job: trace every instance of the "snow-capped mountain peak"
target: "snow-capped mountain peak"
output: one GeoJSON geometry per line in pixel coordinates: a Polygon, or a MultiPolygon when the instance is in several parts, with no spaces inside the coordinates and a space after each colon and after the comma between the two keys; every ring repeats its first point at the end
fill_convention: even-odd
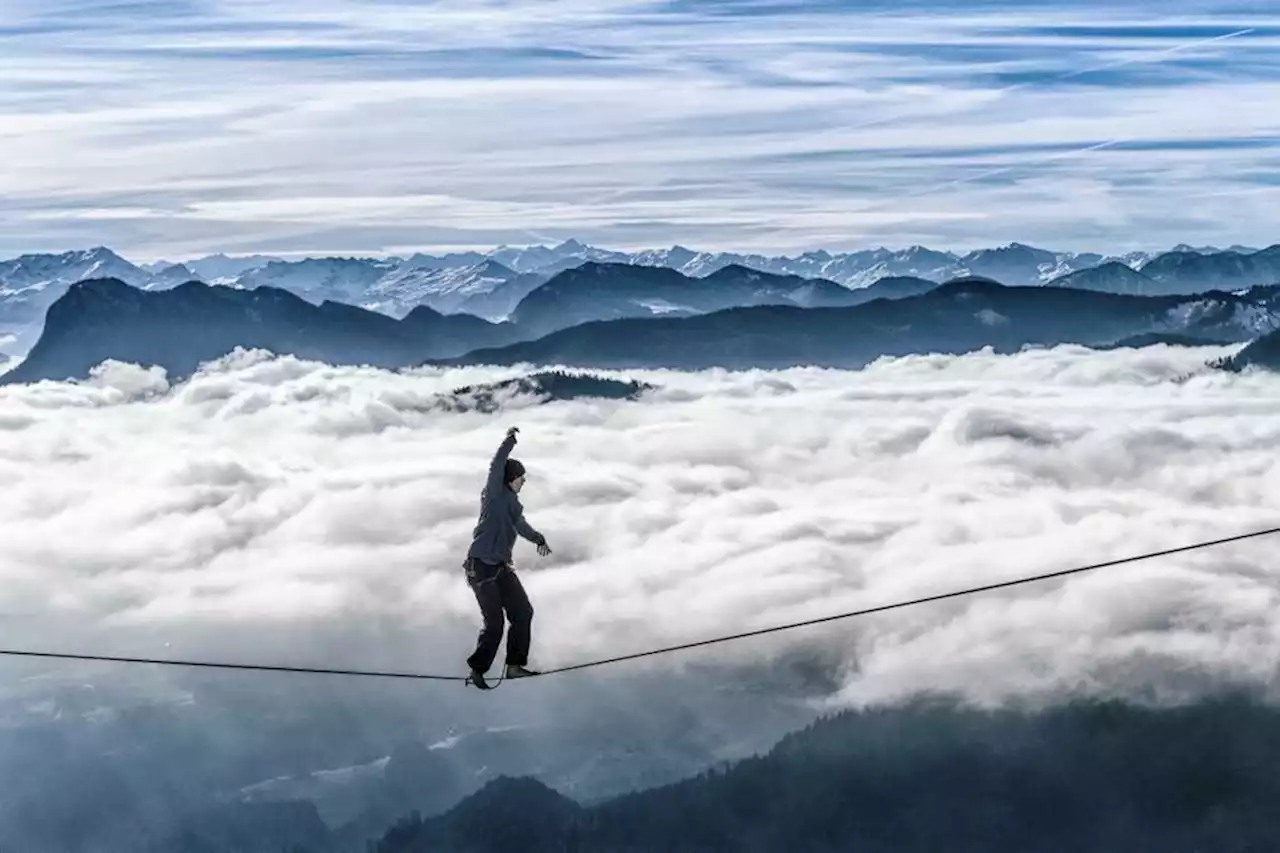
{"type": "MultiPolygon", "coordinates": [[[[429,264],[417,265],[406,263],[382,277],[368,289],[361,306],[396,316],[403,316],[418,305],[425,305],[444,314],[460,312],[520,277],[518,273],[492,258],[484,258],[477,263],[459,267],[436,267],[429,264]]],[[[541,283],[544,279],[539,277],[536,283],[541,283]]]]}
{"type": "Polygon", "coordinates": [[[43,290],[53,285],[67,285],[87,278],[114,277],[137,286],[144,284],[150,277],[148,273],[125,260],[105,247],[95,247],[90,249],[69,251],[58,254],[28,254],[0,263],[0,293],[10,294],[33,290],[43,290]]]}
{"type": "MultiPolygon", "coordinates": [[[[501,246],[489,251],[461,251],[438,255],[417,253],[407,258],[316,257],[290,261],[267,255],[231,256],[219,253],[181,262],[159,261],[140,268],[104,246],[47,254],[28,254],[0,262],[0,334],[16,335],[28,346],[48,307],[73,283],[90,278],[115,278],[144,289],[165,289],[194,279],[239,288],[268,286],[286,289],[312,302],[329,300],[359,305],[401,317],[420,304],[442,313],[468,312],[491,319],[505,318],[525,296],[560,273],[590,262],[667,268],[700,279],[730,267],[837,283],[853,290],[870,286],[883,279],[902,278],[940,282],[966,276],[981,276],[1014,286],[1039,286],[1114,262],[1134,270],[1147,270],[1161,293],[1195,292],[1204,282],[1225,290],[1280,281],[1280,268],[1272,255],[1233,245],[1227,254],[1181,244],[1175,253],[1130,252],[1114,258],[1088,252],[1060,252],[1017,242],[959,253],[915,245],[895,249],[882,246],[843,252],[819,248],[791,256],[701,251],[681,245],[631,252],[603,249],[573,238],[553,246],[501,246]]],[[[1068,285],[1146,291],[1156,286],[1113,269],[1068,285]]]]}

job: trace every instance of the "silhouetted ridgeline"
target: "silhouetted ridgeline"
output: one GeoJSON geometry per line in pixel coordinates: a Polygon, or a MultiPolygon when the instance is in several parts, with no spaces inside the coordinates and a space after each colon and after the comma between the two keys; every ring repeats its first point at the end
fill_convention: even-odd
{"type": "MultiPolygon", "coordinates": [[[[401,319],[333,301],[314,305],[279,289],[240,290],[191,282],[166,291],[143,291],[109,279],[79,282],[49,308],[44,333],[21,366],[0,377],[0,384],[83,377],[105,359],[164,366],[175,379],[189,376],[200,363],[221,357],[241,345],[325,362],[396,368],[420,364],[560,365],[587,368],[781,368],[803,365],[856,369],[881,356],[920,353],[964,353],[990,347],[999,352],[1066,343],[1103,347],[1140,336],[1181,336],[1185,339],[1246,342],[1280,327],[1280,285],[1232,293],[1213,291],[1193,296],[1134,296],[1063,287],[1007,287],[988,279],[968,278],[930,287],[911,281],[885,280],[874,287],[894,295],[847,307],[799,307],[794,304],[740,307],[675,318],[654,317],[587,322],[540,337],[520,323],[494,323],[465,314],[444,315],[420,306],[401,319]]],[[[594,301],[578,293],[561,306],[572,315],[617,312],[621,303],[607,292],[594,301]]],[[[764,279],[739,267],[709,276],[724,278],[728,292],[743,299],[764,279]]],[[[823,284],[795,279],[785,301],[802,291],[815,299],[823,284]]],[[[650,268],[644,276],[679,277],[674,271],[650,268]]],[[[604,267],[594,264],[589,271],[572,270],[579,281],[604,267]]],[[[778,294],[765,288],[755,299],[773,302],[778,294]]],[[[608,273],[633,276],[639,267],[608,273]]]]}
{"type": "Polygon", "coordinates": [[[1280,370],[1280,331],[1273,331],[1254,340],[1234,356],[1219,361],[1214,365],[1232,372],[1239,372],[1250,366],[1271,370],[1280,370]]]}
{"type": "Polygon", "coordinates": [[[893,298],[927,292],[939,284],[920,278],[887,278],[868,288],[854,290],[824,279],[761,272],[734,263],[702,277],[692,278],[665,267],[590,262],[560,273],[524,297],[512,313],[511,320],[530,331],[530,338],[591,321],[664,316],[693,316],[738,307],[777,305],[800,307],[848,307],[880,298],[893,298]]]}
{"type": "Polygon", "coordinates": [[[444,315],[420,306],[401,319],[332,301],[314,305],[286,291],[272,288],[240,290],[191,282],[164,291],[142,291],[114,279],[95,279],[75,284],[47,310],[44,332],[21,366],[1,378],[6,382],[25,382],[43,379],[84,378],[92,367],[107,359],[166,367],[173,379],[189,376],[203,362],[216,359],[239,347],[258,348],[336,364],[365,364],[388,368],[400,367],[432,357],[463,353],[478,346],[502,344],[519,338],[517,328],[508,323],[495,324],[471,315],[444,315]]]}
{"type": "Polygon", "coordinates": [[[264,255],[231,258],[222,253],[175,264],[164,262],[138,267],[103,246],[52,254],[29,254],[0,262],[0,336],[14,335],[17,351],[24,352],[36,341],[46,309],[76,282],[110,277],[151,292],[198,280],[248,290],[263,286],[285,290],[312,303],[327,301],[358,305],[401,318],[419,304],[445,314],[463,312],[494,320],[504,319],[539,288],[566,273],[572,274],[525,306],[534,335],[593,319],[665,315],[768,302],[814,306],[900,295],[958,278],[982,276],[1013,286],[1055,285],[1143,295],[1192,294],[1214,289],[1230,291],[1280,282],[1280,244],[1262,250],[1236,245],[1226,250],[1182,245],[1164,253],[1132,252],[1116,258],[1093,252],[1061,252],[1015,243],[958,254],[916,246],[897,250],[881,248],[835,253],[815,249],[792,258],[728,252],[697,252],[681,246],[621,253],[568,240],[558,246],[500,247],[488,252],[465,251],[438,256],[415,254],[406,258],[312,257],[291,261],[264,255]],[[577,273],[590,268],[603,272],[616,290],[627,292],[587,318],[577,297],[588,292],[577,273]],[[667,269],[685,277],[652,278],[659,290],[644,285],[648,272],[628,272],[638,267],[667,269]],[[731,270],[727,278],[712,278],[721,270],[731,270]]]}
{"type": "Polygon", "coordinates": [[[90,279],[73,284],[47,311],[44,330],[24,365],[4,381],[17,382],[85,377],[91,368],[107,358],[165,367],[173,378],[186,378],[203,362],[221,357],[241,345],[338,364],[365,364],[387,368],[405,367],[433,358],[462,355],[471,350],[531,339],[545,332],[588,320],[694,314],[745,304],[846,305],[925,292],[937,285],[924,279],[888,278],[857,292],[827,281],[761,273],[734,266],[697,280],[665,268],[593,263],[563,273],[528,295],[515,310],[520,323],[495,323],[467,314],[444,314],[419,305],[399,321],[382,313],[327,299],[317,306],[284,288],[261,286],[250,289],[211,286],[192,281],[165,290],[141,290],[116,279],[90,279]]]}
{"type": "Polygon", "coordinates": [[[1118,261],[1109,261],[1090,268],[1077,270],[1052,280],[1052,285],[1138,295],[1183,295],[1210,290],[1235,290],[1280,282],[1280,244],[1250,254],[1232,251],[1207,254],[1189,250],[1173,251],[1159,255],[1136,270],[1118,261]]]}
{"type": "Polygon", "coordinates": [[[1136,335],[1118,340],[1108,345],[1099,345],[1098,349],[1140,348],[1157,345],[1188,347],[1225,346],[1236,342],[1235,341],[1216,338],[1174,333],[1153,332],[1136,335]]]}
{"type": "Polygon", "coordinates": [[[800,308],[775,306],[733,309],[694,317],[586,323],[536,339],[432,361],[439,364],[553,364],[614,369],[645,368],[784,368],[801,364],[858,369],[879,357],[920,353],[965,353],[989,347],[998,352],[1015,352],[1024,347],[1072,343],[1102,347],[1139,335],[1176,334],[1205,340],[1243,342],[1280,326],[1280,287],[1255,288],[1242,294],[1214,292],[1192,296],[1142,297],[1058,287],[1006,287],[983,278],[948,282],[922,295],[872,302],[850,308],[800,308]]]}
{"type": "Polygon", "coordinates": [[[1079,702],[1040,713],[967,710],[945,702],[920,701],[908,707],[840,714],[784,739],[770,754],[686,781],[584,808],[530,779],[499,779],[437,819],[403,819],[371,848],[376,853],[498,853],[517,849],[534,853],[686,851],[866,851],[870,853],[966,853],[1116,851],[1131,853],[1181,853],[1280,849],[1280,711],[1243,697],[1230,697],[1162,711],[1109,702],[1079,702]]]}

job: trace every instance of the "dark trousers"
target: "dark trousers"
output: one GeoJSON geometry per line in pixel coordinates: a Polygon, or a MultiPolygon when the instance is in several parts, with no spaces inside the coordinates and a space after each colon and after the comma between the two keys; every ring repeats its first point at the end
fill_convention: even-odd
{"type": "Polygon", "coordinates": [[[475,670],[484,673],[490,668],[498,650],[504,630],[503,612],[512,625],[507,639],[506,664],[526,666],[530,646],[533,609],[514,570],[505,565],[492,565],[470,558],[465,564],[468,582],[477,598],[483,619],[483,628],[479,634],[475,651],[468,659],[468,664],[475,670]]]}

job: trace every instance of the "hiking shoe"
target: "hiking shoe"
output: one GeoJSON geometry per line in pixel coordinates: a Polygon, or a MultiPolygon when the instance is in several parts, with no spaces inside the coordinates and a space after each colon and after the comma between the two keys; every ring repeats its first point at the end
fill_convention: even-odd
{"type": "Polygon", "coordinates": [[[504,678],[510,679],[537,676],[541,674],[539,672],[530,670],[521,665],[507,664],[504,678]]]}
{"type": "Polygon", "coordinates": [[[486,680],[483,673],[477,670],[472,669],[466,680],[466,685],[473,685],[479,689],[483,690],[487,690],[491,689],[486,680]]]}

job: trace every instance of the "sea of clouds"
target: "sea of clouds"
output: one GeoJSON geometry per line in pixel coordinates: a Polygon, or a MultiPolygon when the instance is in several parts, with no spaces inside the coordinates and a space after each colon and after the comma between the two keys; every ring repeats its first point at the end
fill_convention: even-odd
{"type": "MultiPolygon", "coordinates": [[[[535,606],[533,666],[553,667],[775,625],[1237,534],[1280,522],[1280,376],[1229,375],[1204,368],[1206,359],[1231,350],[1154,348],[1103,352],[1061,347],[1012,355],[920,356],[881,361],[862,371],[627,372],[660,387],[639,401],[510,399],[499,415],[444,412],[431,406],[437,393],[528,372],[518,368],[381,372],[238,352],[174,387],[158,369],[108,363],[85,383],[44,383],[0,389],[0,648],[461,674],[480,619],[461,571],[489,459],[511,424],[522,429],[514,455],[527,465],[526,516],[555,549],[548,559],[519,542],[515,564],[535,606]]],[[[559,676],[566,681],[651,675],[688,666],[754,667],[809,653],[838,663],[834,703],[861,704],[927,690],[955,690],[981,702],[1087,693],[1183,699],[1225,683],[1268,684],[1280,656],[1280,577],[1273,539],[1263,538],[977,595],[559,676]]],[[[31,679],[51,671],[103,678],[111,665],[8,659],[0,672],[31,679]]]]}

